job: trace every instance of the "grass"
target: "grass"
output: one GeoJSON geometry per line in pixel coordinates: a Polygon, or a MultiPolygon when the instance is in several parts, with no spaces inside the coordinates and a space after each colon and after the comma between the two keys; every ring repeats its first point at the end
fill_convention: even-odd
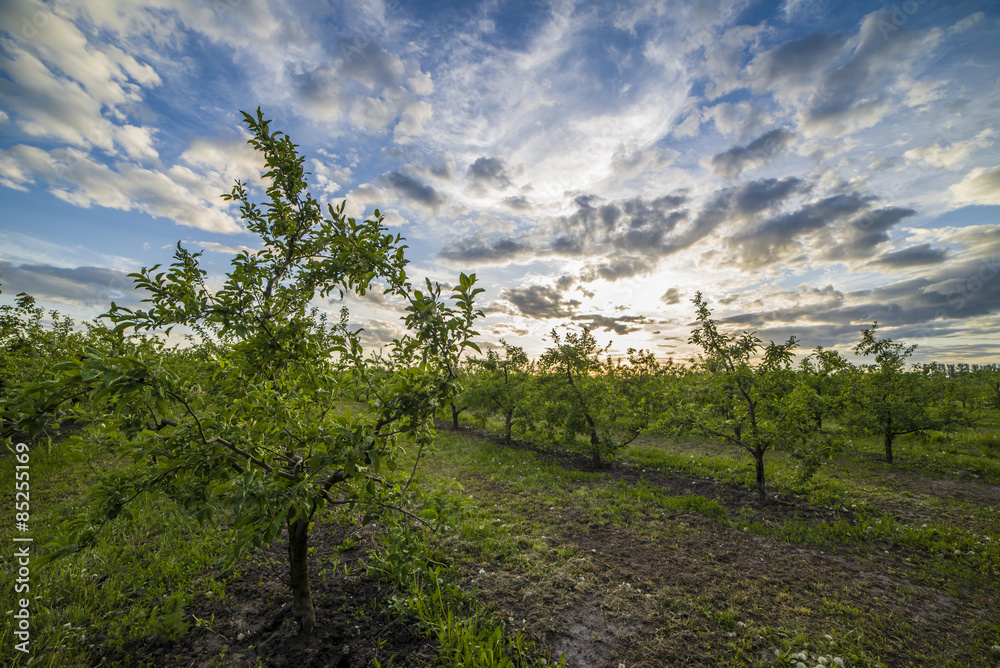
{"type": "MultiPolygon", "coordinates": [[[[199,575],[224,549],[227,536],[224,531],[206,531],[186,519],[161,498],[140,497],[131,505],[131,518],[108,525],[93,548],[31,570],[28,593],[17,595],[30,599],[30,656],[22,657],[14,649],[13,627],[8,621],[0,630],[0,644],[9,660],[27,666],[96,665],[100,656],[119,651],[133,640],[150,634],[175,637],[186,629],[176,613],[189,601],[199,596],[225,597],[225,584],[199,575]]],[[[106,458],[84,464],[72,449],[56,445],[49,449],[37,448],[30,452],[31,513],[27,535],[33,539],[31,554],[36,559],[43,545],[56,538],[60,523],[85,512],[85,490],[104,476],[127,469],[128,463],[106,458]]],[[[0,483],[5,490],[13,487],[14,467],[11,457],[0,458],[0,483]]],[[[0,610],[12,611],[16,604],[13,586],[0,589],[0,610]]],[[[11,546],[16,532],[13,522],[4,522],[0,529],[0,541],[11,546]]],[[[0,558],[0,569],[9,574],[16,568],[10,550],[5,550],[0,558]]]]}

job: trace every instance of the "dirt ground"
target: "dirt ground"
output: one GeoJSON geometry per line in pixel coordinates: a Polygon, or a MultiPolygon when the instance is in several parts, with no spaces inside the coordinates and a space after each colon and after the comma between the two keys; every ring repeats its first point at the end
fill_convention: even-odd
{"type": "MultiPolygon", "coordinates": [[[[918,554],[895,548],[857,548],[813,549],[765,539],[697,514],[672,511],[638,512],[613,525],[595,521],[576,508],[552,508],[524,495],[514,495],[505,485],[476,478],[459,481],[477,500],[531,514],[534,522],[552,527],[544,535],[552,553],[572,554],[566,559],[553,558],[529,570],[498,562],[463,565],[459,578],[512,629],[520,629],[552,657],[566,656],[568,666],[587,668],[651,666],[714,666],[734,660],[747,666],[794,665],[773,652],[781,640],[774,629],[806,629],[812,639],[861,634],[888,666],[942,665],[943,657],[965,666],[994,666],[989,657],[975,655],[968,634],[985,624],[999,624],[996,586],[972,590],[928,586],[911,577],[918,554]]],[[[280,539],[227,583],[227,599],[221,603],[199,598],[184,610],[196,619],[215,619],[211,629],[196,626],[177,644],[160,644],[150,637],[130,650],[151,665],[169,667],[254,666],[259,659],[269,666],[358,668],[371,665],[424,666],[435,664],[436,644],[383,612],[389,588],[366,575],[363,561],[370,544],[362,533],[357,548],[339,554],[352,571],[320,577],[321,559],[333,553],[356,528],[317,522],[310,544],[316,548],[311,569],[318,628],[309,638],[300,638],[290,612],[290,593],[283,581],[284,543],[280,539]]],[[[709,480],[618,466],[605,472],[609,483],[644,481],[667,495],[696,494],[718,502],[732,518],[751,506],[756,520],[766,525],[796,518],[805,522],[856,521],[850,510],[814,507],[796,498],[781,498],[757,509],[754,492],[709,480]]],[[[568,453],[541,455],[567,468],[592,470],[588,460],[568,453]]],[[[994,489],[962,492],[970,502],[992,502],[994,489]]],[[[934,481],[929,492],[955,493],[934,481]]]]}

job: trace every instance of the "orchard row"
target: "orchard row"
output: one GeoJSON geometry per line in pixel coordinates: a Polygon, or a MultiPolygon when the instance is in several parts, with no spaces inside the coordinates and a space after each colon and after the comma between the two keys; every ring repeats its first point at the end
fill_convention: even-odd
{"type": "Polygon", "coordinates": [[[865,432],[882,440],[887,462],[893,462],[893,445],[898,436],[932,430],[951,430],[970,425],[987,409],[1000,410],[1000,369],[995,365],[907,364],[915,348],[878,336],[877,323],[864,330],[853,352],[870,362],[855,366],[838,352],[820,347],[795,363],[796,339],[766,345],[751,332],[732,334],[721,332],[700,294],[694,299],[698,321],[689,341],[702,349],[693,365],[658,361],[651,352],[629,349],[625,359],[612,359],[587,329],[552,335],[553,344],[536,360],[530,360],[522,348],[503,341],[501,347],[465,363],[461,380],[465,390],[449,408],[456,429],[460,413],[472,414],[482,425],[499,424],[508,445],[513,437],[585,452],[597,467],[606,465],[616,453],[643,433],[674,436],[700,435],[745,450],[755,462],[757,490],[761,503],[766,496],[764,457],[769,450],[781,449],[798,458],[806,475],[839,450],[849,435],[865,432]]]}

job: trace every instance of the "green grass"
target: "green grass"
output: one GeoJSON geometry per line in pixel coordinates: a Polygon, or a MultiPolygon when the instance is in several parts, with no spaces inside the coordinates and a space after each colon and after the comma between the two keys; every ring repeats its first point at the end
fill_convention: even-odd
{"type": "MultiPolygon", "coordinates": [[[[139,497],[131,506],[131,518],[109,524],[100,534],[101,538],[91,549],[30,569],[30,656],[24,657],[12,648],[16,640],[9,619],[0,630],[0,646],[8,660],[27,666],[88,666],[97,663],[97,657],[122,650],[130,641],[152,634],[175,635],[185,629],[175,614],[181,605],[199,596],[225,597],[224,584],[200,575],[223,551],[228,537],[224,531],[207,531],[182,517],[170,503],[161,498],[139,497]]],[[[58,443],[49,449],[37,448],[30,452],[31,516],[28,535],[32,538],[31,556],[35,560],[46,553],[45,544],[58,537],[60,523],[86,511],[83,491],[111,472],[124,472],[130,464],[108,458],[83,463],[76,452],[58,443]]],[[[5,490],[13,487],[14,465],[11,456],[0,457],[0,484],[5,490]]],[[[0,594],[0,610],[13,610],[16,602],[13,587],[4,587],[0,594]]],[[[4,522],[0,529],[0,541],[11,546],[15,534],[13,522],[4,522]]],[[[3,573],[13,573],[15,566],[9,549],[0,558],[3,573]]]]}

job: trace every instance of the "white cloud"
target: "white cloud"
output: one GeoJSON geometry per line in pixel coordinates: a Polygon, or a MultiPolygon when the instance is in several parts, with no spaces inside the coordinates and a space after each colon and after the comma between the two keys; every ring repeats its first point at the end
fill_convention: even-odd
{"type": "Polygon", "coordinates": [[[8,5],[0,16],[0,25],[17,36],[19,27],[17,23],[25,17],[35,17],[35,31],[30,39],[5,41],[0,63],[20,93],[7,99],[14,124],[26,135],[44,140],[53,140],[79,147],[96,146],[110,153],[117,143],[134,157],[149,154],[149,142],[144,146],[134,130],[116,128],[113,119],[122,118],[122,110],[140,101],[142,88],[160,85],[160,78],[149,65],[140,62],[116,46],[92,42],[66,15],[72,7],[62,4],[52,7],[30,0],[21,0],[8,5]]]}
{"type": "MultiPolygon", "coordinates": [[[[200,241],[188,240],[182,242],[182,245],[190,250],[202,249],[213,252],[230,255],[236,255],[244,251],[252,255],[259,250],[245,245],[228,245],[210,241],[200,241]]],[[[173,249],[173,246],[168,246],[167,249],[173,249]]]]}
{"type": "Polygon", "coordinates": [[[950,170],[960,169],[966,160],[973,152],[992,146],[998,133],[990,128],[980,132],[972,139],[964,141],[957,141],[946,147],[936,144],[929,146],[910,149],[904,153],[907,163],[926,164],[950,170]]]}
{"type": "Polygon", "coordinates": [[[954,34],[965,31],[980,22],[985,18],[985,13],[981,12],[976,12],[958,21],[949,28],[949,33],[954,34]]]}
{"type": "Polygon", "coordinates": [[[745,138],[759,133],[763,128],[771,123],[772,119],[759,101],[753,104],[744,101],[737,103],[719,103],[705,110],[703,116],[705,120],[712,120],[719,132],[725,135],[745,138]]]}
{"type": "Polygon", "coordinates": [[[702,120],[701,113],[695,110],[687,115],[681,122],[674,127],[671,133],[673,137],[682,138],[688,138],[696,136],[700,130],[702,120]]]}
{"type": "Polygon", "coordinates": [[[394,131],[394,137],[398,143],[410,143],[414,137],[424,134],[424,125],[432,116],[432,106],[425,101],[413,101],[403,109],[401,118],[394,131]]]}
{"type": "Polygon", "coordinates": [[[264,185],[261,174],[264,169],[264,160],[260,153],[247,143],[250,136],[244,129],[240,129],[235,139],[213,138],[195,138],[181,155],[179,159],[192,168],[208,174],[217,174],[226,182],[230,184],[236,179],[258,186],[264,185]]]}
{"type": "Polygon", "coordinates": [[[980,167],[970,171],[962,181],[950,187],[955,204],[991,205],[1000,205],[1000,165],[989,169],[980,167]]]}
{"type": "Polygon", "coordinates": [[[22,186],[42,180],[54,195],[71,204],[85,208],[97,205],[116,209],[141,211],[153,216],[169,218],[180,224],[223,233],[234,233],[242,230],[228,212],[229,207],[220,201],[219,195],[231,185],[227,177],[220,173],[197,173],[182,165],[175,165],[164,171],[152,170],[126,163],[117,163],[111,166],[96,161],[92,156],[72,148],[46,150],[21,144],[0,152],[0,165],[5,177],[22,186]],[[9,168],[12,162],[18,168],[9,168]]]}
{"type": "Polygon", "coordinates": [[[115,127],[115,143],[122,147],[128,156],[137,160],[157,160],[159,156],[153,145],[153,134],[157,131],[153,128],[130,125],[115,127]]]}
{"type": "Polygon", "coordinates": [[[362,97],[355,100],[351,107],[349,118],[351,124],[370,133],[376,132],[383,129],[392,122],[395,117],[395,108],[388,104],[386,100],[379,98],[362,97]]]}

